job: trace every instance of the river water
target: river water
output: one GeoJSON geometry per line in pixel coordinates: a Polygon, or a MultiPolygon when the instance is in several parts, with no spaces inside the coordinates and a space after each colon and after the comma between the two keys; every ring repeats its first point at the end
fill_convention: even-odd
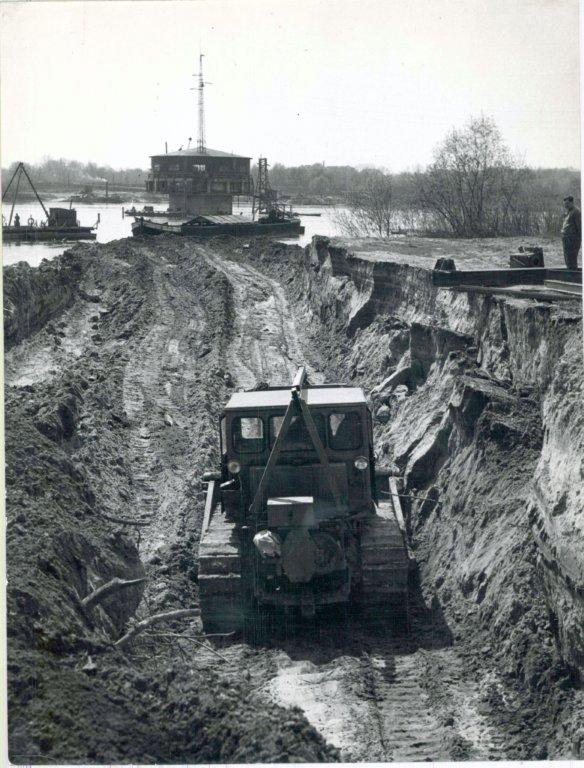
{"type": "MultiPolygon", "coordinates": [[[[122,207],[129,208],[133,205],[140,209],[143,205],[130,199],[122,204],[76,204],[77,218],[82,226],[91,226],[95,224],[99,214],[101,219],[97,229],[97,242],[105,243],[110,241],[132,236],[131,227],[134,218],[122,216],[122,207]]],[[[282,242],[298,244],[302,246],[310,242],[313,235],[335,236],[341,234],[336,219],[336,213],[339,209],[326,206],[295,206],[305,229],[305,234],[296,238],[282,238],[282,242]],[[302,215],[307,212],[321,213],[318,217],[302,215]]],[[[25,260],[32,266],[37,266],[44,259],[50,259],[62,253],[73,246],[73,242],[43,242],[39,243],[3,243],[2,260],[4,266],[25,260]]],[[[39,222],[45,218],[41,207],[37,202],[26,202],[17,205],[14,211],[19,213],[22,225],[31,217],[39,222]]],[[[251,216],[251,208],[248,204],[234,205],[233,212],[251,216]]],[[[50,207],[69,207],[68,201],[50,200],[50,207]]],[[[3,211],[6,219],[10,213],[7,206],[3,211]]],[[[164,206],[160,204],[154,208],[162,210],[164,206]]]]}

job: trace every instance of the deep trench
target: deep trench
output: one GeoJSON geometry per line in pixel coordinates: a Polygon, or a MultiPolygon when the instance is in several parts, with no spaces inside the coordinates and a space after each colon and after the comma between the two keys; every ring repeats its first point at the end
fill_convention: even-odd
{"type": "Polygon", "coordinates": [[[246,247],[232,240],[196,245],[165,238],[76,248],[55,268],[5,270],[7,400],[10,742],[13,761],[212,761],[494,759],[578,756],[584,746],[580,729],[581,595],[564,570],[562,530],[549,531],[549,504],[568,519],[579,499],[570,482],[578,467],[567,464],[556,482],[549,476],[560,429],[576,452],[584,435],[577,397],[581,314],[576,307],[551,308],[433,290],[426,270],[401,263],[374,264],[319,239],[308,250],[258,241],[246,247]],[[412,584],[413,626],[408,637],[381,635],[354,621],[342,628],[329,614],[312,624],[282,628],[260,648],[234,640],[214,640],[216,654],[202,647],[198,618],[145,633],[124,651],[111,646],[134,622],[155,613],[197,607],[196,554],[204,501],[198,479],[218,461],[218,415],[231,390],[265,381],[288,382],[299,364],[305,364],[313,380],[350,381],[364,388],[374,408],[377,463],[398,476],[418,571],[412,584]],[[148,580],[117,594],[88,614],[78,601],[114,577],[148,580]]]}

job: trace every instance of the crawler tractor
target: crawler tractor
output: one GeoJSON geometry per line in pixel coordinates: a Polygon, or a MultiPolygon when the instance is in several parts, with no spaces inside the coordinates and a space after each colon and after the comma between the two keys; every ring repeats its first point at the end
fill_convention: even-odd
{"type": "Polygon", "coordinates": [[[361,389],[340,385],[308,385],[304,369],[299,369],[292,387],[272,387],[232,394],[221,418],[221,472],[206,473],[207,495],[197,567],[202,623],[207,633],[227,633],[240,630],[263,614],[266,607],[284,608],[310,617],[327,605],[344,604],[359,607],[366,618],[408,622],[408,553],[399,504],[391,493],[388,478],[375,477],[371,412],[361,389]]]}

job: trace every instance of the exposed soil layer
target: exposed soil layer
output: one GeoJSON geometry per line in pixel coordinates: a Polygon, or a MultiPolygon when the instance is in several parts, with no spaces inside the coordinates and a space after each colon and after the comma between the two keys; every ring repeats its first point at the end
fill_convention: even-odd
{"type": "Polygon", "coordinates": [[[5,268],[7,465],[10,756],[14,762],[261,762],[353,760],[434,760],[566,757],[583,755],[582,698],[576,682],[583,669],[582,486],[581,312],[574,302],[559,307],[522,300],[474,296],[431,288],[427,270],[394,260],[353,257],[342,244],[317,241],[306,251],[258,240],[246,245],[229,239],[204,244],[161,238],[77,247],[41,269],[5,268]],[[369,392],[376,416],[377,461],[399,476],[420,574],[412,588],[414,626],[407,637],[373,631],[355,617],[327,614],[308,626],[281,625],[269,643],[253,648],[234,639],[204,639],[197,616],[157,624],[120,649],[112,644],[141,619],[161,612],[198,607],[196,553],[204,502],[199,477],[218,464],[218,415],[231,390],[263,382],[288,382],[302,363],[313,381],[351,379],[369,392]],[[138,582],[89,609],[83,599],[114,577],[138,582]]]}

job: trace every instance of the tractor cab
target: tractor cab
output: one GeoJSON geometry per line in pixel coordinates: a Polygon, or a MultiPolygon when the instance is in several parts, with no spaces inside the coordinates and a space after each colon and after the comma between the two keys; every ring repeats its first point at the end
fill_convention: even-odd
{"type": "Polygon", "coordinates": [[[274,388],[235,393],[224,408],[221,424],[221,438],[223,497],[227,512],[236,515],[243,510],[244,516],[240,523],[255,527],[270,526],[273,520],[281,520],[283,499],[288,499],[288,508],[297,500],[299,505],[311,505],[314,524],[372,510],[374,490],[372,425],[370,411],[361,389],[343,386],[309,386],[304,383],[296,388],[274,388]]]}

